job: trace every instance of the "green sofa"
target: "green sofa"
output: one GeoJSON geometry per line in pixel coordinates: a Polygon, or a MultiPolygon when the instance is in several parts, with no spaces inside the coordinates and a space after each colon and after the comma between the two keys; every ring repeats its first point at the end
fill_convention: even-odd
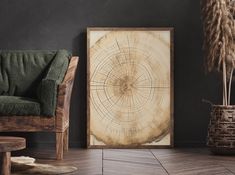
{"type": "Polygon", "coordinates": [[[0,131],[30,131],[28,132],[36,131],[49,131],[58,133],[58,140],[61,140],[61,135],[64,136],[64,131],[68,132],[69,110],[71,92],[78,58],[76,57],[72,57],[66,50],[50,51],[40,51],[34,50],[22,51],[12,50],[8,51],[0,50],[0,131]],[[72,75],[70,70],[69,74],[68,72],[69,67],[72,71],[72,75]]]}
{"type": "Polygon", "coordinates": [[[54,116],[56,103],[57,87],[62,81],[66,72],[70,55],[67,51],[63,50],[57,51],[0,51],[0,115],[33,115],[54,116]]]}

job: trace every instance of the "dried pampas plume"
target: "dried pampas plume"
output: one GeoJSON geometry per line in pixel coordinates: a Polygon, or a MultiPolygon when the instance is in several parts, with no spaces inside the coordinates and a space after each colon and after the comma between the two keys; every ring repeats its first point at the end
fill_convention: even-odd
{"type": "Polygon", "coordinates": [[[235,0],[202,0],[201,2],[203,23],[204,37],[205,62],[207,71],[217,70],[223,72],[223,89],[224,87],[223,95],[224,106],[230,104],[231,83],[234,67],[235,69],[235,46],[234,42],[235,36],[235,24],[234,20],[235,14],[235,0]],[[228,90],[227,87],[227,82],[228,84],[228,90]]]}
{"type": "Polygon", "coordinates": [[[206,54],[206,63],[208,71],[215,69],[220,70],[222,69],[222,62],[226,60],[226,55],[234,54],[234,46],[233,39],[235,34],[234,31],[234,25],[233,12],[235,11],[235,7],[233,5],[235,1],[227,0],[202,0],[202,14],[204,34],[204,47],[206,54]]]}

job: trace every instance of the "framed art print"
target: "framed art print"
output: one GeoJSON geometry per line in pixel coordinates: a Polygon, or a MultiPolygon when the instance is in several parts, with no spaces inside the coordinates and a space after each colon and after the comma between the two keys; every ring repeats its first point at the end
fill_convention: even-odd
{"type": "Polygon", "coordinates": [[[138,148],[173,147],[173,28],[87,28],[87,53],[88,57],[87,68],[87,112],[88,116],[87,129],[87,141],[88,147],[99,148],[138,148]]]}

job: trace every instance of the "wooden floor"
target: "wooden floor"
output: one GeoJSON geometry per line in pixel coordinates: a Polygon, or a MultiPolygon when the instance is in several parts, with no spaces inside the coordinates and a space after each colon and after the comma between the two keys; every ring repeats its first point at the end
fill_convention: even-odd
{"type": "Polygon", "coordinates": [[[137,150],[109,149],[70,149],[68,153],[66,153],[63,161],[54,161],[54,151],[44,150],[32,150],[19,153],[21,154],[36,157],[38,162],[43,163],[48,163],[56,165],[70,165],[78,167],[78,171],[72,175],[168,175],[166,174],[176,175],[231,175],[235,174],[235,156],[217,156],[211,155],[207,149],[191,148],[193,149],[156,149],[152,150],[144,149],[137,150]]]}

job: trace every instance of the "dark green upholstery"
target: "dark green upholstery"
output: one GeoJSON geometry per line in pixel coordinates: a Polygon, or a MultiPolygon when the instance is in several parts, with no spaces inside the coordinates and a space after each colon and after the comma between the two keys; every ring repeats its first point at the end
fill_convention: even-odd
{"type": "MultiPolygon", "coordinates": [[[[57,92],[57,86],[61,83],[63,79],[68,66],[69,59],[70,55],[66,50],[61,50],[57,51],[0,51],[0,96],[14,96],[27,97],[32,99],[36,99],[40,104],[41,109],[40,111],[40,115],[50,116],[54,116],[55,112],[57,92]]],[[[0,107],[0,116],[2,110],[0,107]]],[[[15,115],[21,115],[20,113],[15,115]]],[[[8,113],[11,115],[11,112],[8,113]]]]}
{"type": "Polygon", "coordinates": [[[6,116],[17,115],[40,115],[40,104],[38,101],[28,98],[24,97],[10,96],[0,96],[0,115],[3,116],[8,115],[6,116]]]}
{"type": "Polygon", "coordinates": [[[53,52],[27,51],[0,51],[0,63],[1,67],[0,76],[0,95],[19,96],[32,97],[36,98],[36,89],[46,70],[50,63],[54,57],[56,52],[52,51],[53,52]]]}
{"type": "Polygon", "coordinates": [[[38,89],[38,97],[41,103],[42,107],[42,114],[45,115],[54,115],[55,111],[56,103],[56,97],[58,84],[60,84],[61,83],[63,79],[68,66],[68,59],[63,59],[69,57],[68,53],[63,51],[59,51],[52,62],[51,65],[42,81],[41,82],[38,89]]]}

